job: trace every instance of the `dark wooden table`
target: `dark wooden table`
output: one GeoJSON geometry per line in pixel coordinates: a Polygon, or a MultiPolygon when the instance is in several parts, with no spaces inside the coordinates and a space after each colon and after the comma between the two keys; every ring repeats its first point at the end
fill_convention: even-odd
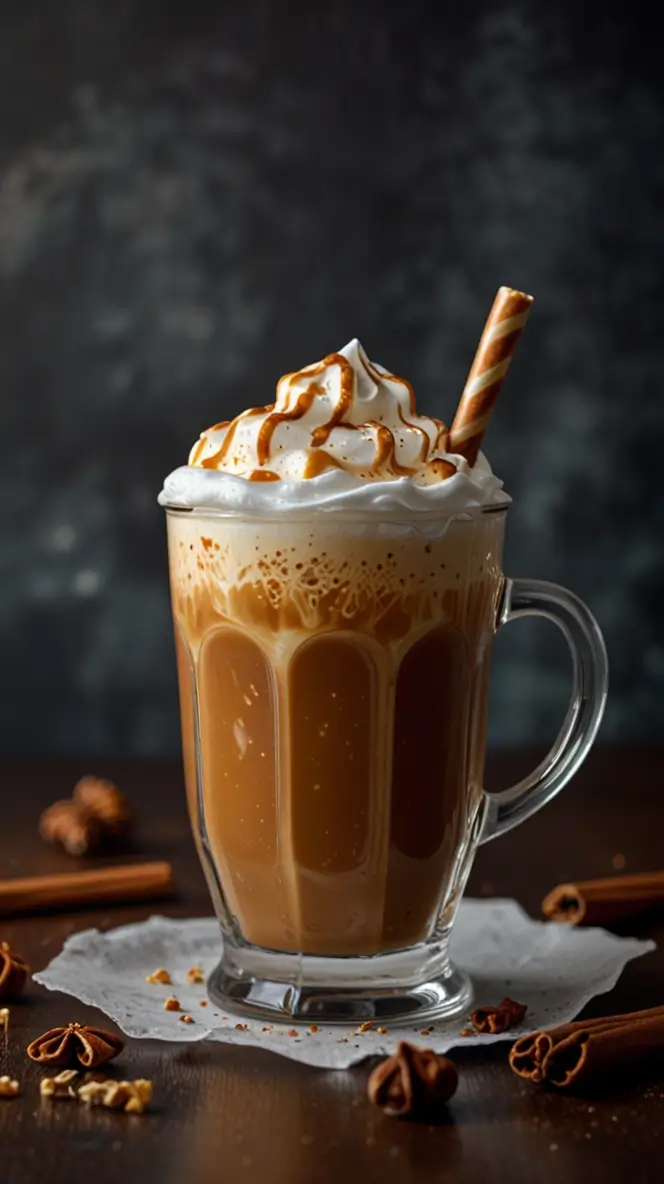
{"type": "MultiPolygon", "coordinates": [[[[22,1080],[22,1098],[0,1102],[0,1180],[5,1184],[71,1184],[79,1180],[133,1184],[210,1184],[255,1180],[265,1184],[389,1181],[563,1184],[660,1180],[664,1167],[664,1072],[618,1084],[603,1097],[570,1097],[520,1083],[506,1067],[507,1045],[454,1051],[462,1079],[443,1126],[390,1121],[365,1102],[366,1064],[335,1073],[301,1066],[268,1052],[213,1043],[192,1046],[130,1041],[120,1063],[127,1076],[153,1078],[157,1094],[153,1113],[140,1117],[39,1100],[40,1071],[24,1057],[25,1044],[48,1028],[75,1018],[106,1022],[98,1012],[32,985],[24,1004],[13,1005],[10,1038],[0,1068],[22,1080]]],[[[573,786],[536,818],[479,853],[470,892],[514,896],[535,914],[544,891],[562,879],[611,874],[616,855],[628,870],[648,870],[664,865],[664,752],[611,750],[594,753],[573,786]]],[[[72,859],[43,845],[35,826],[42,806],[67,794],[78,775],[92,770],[111,776],[133,797],[139,814],[135,853],[172,860],[180,889],[180,899],[157,910],[179,915],[208,913],[210,908],[188,831],[177,764],[105,762],[94,770],[77,762],[6,762],[0,766],[0,877],[72,868],[72,859]]],[[[44,967],[70,933],[94,925],[106,928],[145,917],[155,908],[140,906],[1,922],[0,935],[21,951],[35,970],[44,967]]],[[[599,1014],[660,1004],[664,996],[664,952],[659,950],[630,964],[612,995],[595,1000],[588,1012],[599,1014]]],[[[518,753],[492,759],[488,786],[496,788],[512,781],[532,764],[532,754],[518,753]]],[[[664,938],[664,919],[632,925],[630,932],[664,938]]]]}

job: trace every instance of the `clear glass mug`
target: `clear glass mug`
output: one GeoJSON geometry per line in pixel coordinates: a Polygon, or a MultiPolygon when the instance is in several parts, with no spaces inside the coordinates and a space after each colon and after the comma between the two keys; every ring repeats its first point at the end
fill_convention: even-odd
{"type": "Polygon", "coordinates": [[[506,506],[468,511],[450,520],[433,514],[371,517],[325,512],[259,520],[200,510],[167,509],[170,574],[178,665],[186,787],[194,835],[223,935],[223,956],[209,983],[210,995],[223,1007],[271,1020],[344,1021],[451,1016],[468,1007],[472,985],[448,960],[449,935],[478,844],[503,833],[539,809],[574,775],[593,742],[603,714],[608,679],[606,652],[598,626],[587,608],[571,593],[551,583],[505,579],[501,565],[506,506]],[[553,619],[568,640],[573,660],[572,695],[562,730],[546,760],[527,779],[500,794],[486,795],[483,784],[492,639],[498,627],[525,614],[553,619]]]}

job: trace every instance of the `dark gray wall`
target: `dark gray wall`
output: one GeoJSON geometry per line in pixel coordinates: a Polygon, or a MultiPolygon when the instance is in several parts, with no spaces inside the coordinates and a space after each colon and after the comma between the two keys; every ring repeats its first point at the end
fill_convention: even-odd
{"type": "MultiPolygon", "coordinates": [[[[422,409],[450,418],[495,288],[503,282],[534,292],[537,304],[488,438],[489,455],[516,499],[507,556],[509,571],[567,582],[590,602],[607,634],[614,681],[604,738],[658,739],[664,678],[662,594],[662,283],[664,256],[661,46],[635,6],[403,4],[372,0],[321,6],[297,0],[228,0],[222,4],[153,0],[4,0],[0,10],[0,499],[3,510],[0,549],[0,749],[17,751],[168,752],[178,749],[177,716],[161,515],[154,501],[164,473],[182,461],[201,427],[270,397],[277,376],[359,336],[372,356],[415,381],[422,409]]],[[[513,625],[498,646],[493,736],[504,743],[550,736],[561,714],[568,664],[547,626],[513,625]]]]}

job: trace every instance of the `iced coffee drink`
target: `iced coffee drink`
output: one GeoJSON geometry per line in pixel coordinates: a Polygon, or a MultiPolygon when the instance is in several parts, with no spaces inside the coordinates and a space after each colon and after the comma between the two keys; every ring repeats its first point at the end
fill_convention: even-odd
{"type": "Polygon", "coordinates": [[[193,828],[224,934],[229,969],[222,995],[233,1002],[230,980],[255,984],[267,964],[270,980],[306,986],[307,966],[326,992],[320,965],[339,967],[433,947],[446,939],[484,821],[483,773],[492,639],[505,592],[501,556],[507,498],[481,453],[468,462],[469,431],[454,452],[444,423],[417,413],[411,385],[371,361],[355,340],[342,350],[279,380],[274,404],[254,408],[203,433],[185,466],[168,477],[160,500],[167,506],[171,586],[180,690],[185,775],[193,828]]]}

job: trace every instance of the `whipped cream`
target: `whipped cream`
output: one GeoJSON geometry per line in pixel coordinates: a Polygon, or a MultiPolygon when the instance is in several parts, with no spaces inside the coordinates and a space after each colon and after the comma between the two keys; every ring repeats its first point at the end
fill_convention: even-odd
{"type": "Polygon", "coordinates": [[[446,513],[509,501],[482,453],[471,469],[464,457],[446,451],[448,431],[442,421],[417,414],[411,384],[369,361],[358,340],[351,341],[343,350],[278,381],[275,404],[245,411],[231,422],[218,424],[204,432],[191,451],[188,465],[175,470],[166,480],[159,500],[161,505],[222,510],[228,513],[261,514],[301,509],[352,509],[361,512],[382,512],[442,510],[446,513]]]}

